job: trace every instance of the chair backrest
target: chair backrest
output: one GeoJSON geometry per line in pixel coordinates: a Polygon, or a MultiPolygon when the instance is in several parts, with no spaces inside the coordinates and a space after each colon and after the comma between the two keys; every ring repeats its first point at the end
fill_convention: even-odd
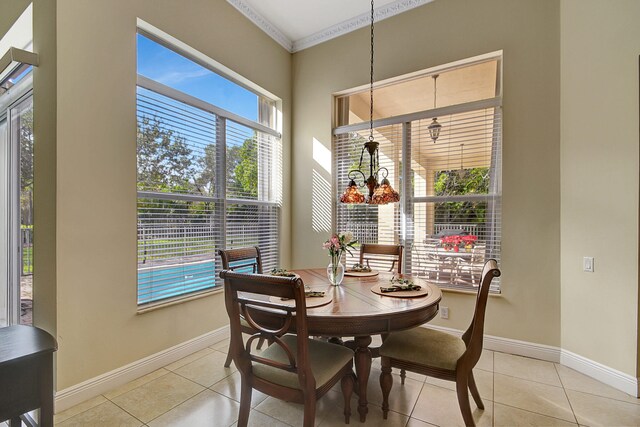
{"type": "Polygon", "coordinates": [[[219,274],[224,281],[226,309],[230,320],[230,350],[236,366],[243,375],[251,376],[254,364],[261,364],[276,369],[297,374],[301,389],[311,392],[315,389],[315,379],[311,370],[309,360],[307,318],[303,280],[298,277],[284,277],[243,273],[224,270],[219,274]],[[280,346],[289,363],[263,358],[253,344],[255,340],[263,338],[275,345],[280,346]],[[291,330],[295,330],[297,337],[297,348],[291,348],[280,338],[291,330]],[[255,331],[246,341],[243,340],[240,320],[241,315],[255,331]],[[273,324],[264,325],[264,317],[259,316],[268,310],[270,322],[277,318],[280,326],[274,328],[273,324]],[[294,301],[294,305],[274,302],[287,300],[294,301]]]}
{"type": "Polygon", "coordinates": [[[222,269],[244,272],[249,272],[249,268],[252,273],[262,274],[263,272],[260,250],[257,246],[233,249],[219,250],[218,252],[222,260],[222,269]]]}
{"type": "Polygon", "coordinates": [[[402,263],[403,245],[368,244],[362,244],[360,250],[360,264],[366,264],[369,266],[369,261],[382,262],[392,262],[389,271],[394,271],[397,262],[397,266],[396,273],[402,273],[402,263]]]}
{"type": "Polygon", "coordinates": [[[470,325],[463,335],[462,338],[467,347],[465,352],[458,361],[458,364],[465,363],[472,368],[478,361],[482,352],[483,340],[484,323],[486,307],[490,285],[494,277],[498,277],[502,274],[498,267],[496,259],[488,259],[484,265],[477,294],[474,314],[470,325]]]}

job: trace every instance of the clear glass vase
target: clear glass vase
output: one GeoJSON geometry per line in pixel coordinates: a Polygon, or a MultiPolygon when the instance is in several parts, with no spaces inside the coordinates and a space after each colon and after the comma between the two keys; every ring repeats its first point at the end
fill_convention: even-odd
{"type": "Polygon", "coordinates": [[[327,275],[329,280],[332,285],[337,286],[341,284],[344,278],[345,267],[342,263],[337,260],[330,263],[327,268],[327,275]]]}

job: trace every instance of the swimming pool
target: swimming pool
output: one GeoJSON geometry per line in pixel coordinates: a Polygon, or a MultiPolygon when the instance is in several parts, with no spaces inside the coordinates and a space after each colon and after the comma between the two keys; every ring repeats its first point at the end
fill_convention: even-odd
{"type": "Polygon", "coordinates": [[[176,265],[178,264],[153,267],[138,268],[138,283],[137,292],[138,304],[148,303],[184,294],[210,289],[216,287],[216,273],[215,262],[210,260],[196,262],[176,265]]]}

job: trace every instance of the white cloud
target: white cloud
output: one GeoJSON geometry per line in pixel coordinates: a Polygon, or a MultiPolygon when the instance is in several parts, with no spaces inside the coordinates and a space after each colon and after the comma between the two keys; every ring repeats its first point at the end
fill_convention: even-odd
{"type": "Polygon", "coordinates": [[[199,69],[191,71],[170,71],[152,78],[161,83],[169,86],[181,83],[184,81],[189,79],[201,77],[211,73],[209,70],[203,69],[199,69]]]}

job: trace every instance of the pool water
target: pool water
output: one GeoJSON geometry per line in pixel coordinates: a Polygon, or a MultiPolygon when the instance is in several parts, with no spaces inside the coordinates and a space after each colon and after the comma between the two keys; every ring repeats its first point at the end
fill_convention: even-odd
{"type": "Polygon", "coordinates": [[[199,262],[177,265],[170,265],[138,269],[138,304],[142,304],[156,301],[184,294],[205,290],[215,287],[216,268],[213,260],[209,260],[199,262]]]}

